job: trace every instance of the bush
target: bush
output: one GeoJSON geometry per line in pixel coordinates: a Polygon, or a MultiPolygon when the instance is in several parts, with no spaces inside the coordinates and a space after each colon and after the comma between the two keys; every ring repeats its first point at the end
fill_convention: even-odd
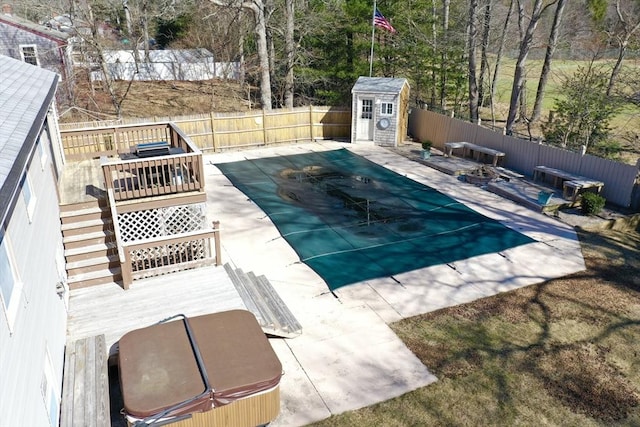
{"type": "Polygon", "coordinates": [[[428,140],[426,140],[421,143],[422,145],[422,149],[425,150],[430,150],[431,146],[432,146],[432,142],[428,140]]]}
{"type": "Polygon", "coordinates": [[[597,215],[604,207],[606,202],[605,198],[595,193],[591,192],[587,192],[582,194],[581,207],[583,214],[588,215],[597,215]]]}

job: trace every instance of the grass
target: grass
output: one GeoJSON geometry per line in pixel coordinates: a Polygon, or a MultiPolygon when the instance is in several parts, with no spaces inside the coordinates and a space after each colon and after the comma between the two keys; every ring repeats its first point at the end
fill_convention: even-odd
{"type": "MultiPolygon", "coordinates": [[[[640,153],[640,106],[627,102],[612,119],[610,123],[613,139],[620,143],[622,150],[619,161],[635,164],[640,153]]],[[[578,68],[588,66],[588,61],[568,60],[556,60],[552,61],[551,70],[543,99],[541,121],[547,121],[550,112],[555,108],[556,100],[563,98],[562,83],[564,79],[574,74],[578,68]]],[[[504,58],[502,64],[496,90],[495,113],[496,120],[504,122],[508,114],[509,104],[515,64],[515,59],[504,58]]],[[[527,114],[531,114],[534,102],[543,61],[529,59],[526,68],[527,75],[526,84],[527,114]]],[[[640,69],[640,61],[632,59],[627,59],[624,64],[625,67],[640,69]]],[[[609,70],[613,65],[613,61],[597,61],[595,65],[609,70]]],[[[481,108],[481,117],[488,122],[491,118],[491,112],[489,108],[481,108]]],[[[538,123],[531,127],[534,137],[542,134],[538,123]]],[[[516,125],[516,131],[527,134],[526,126],[522,125],[516,125]]]]}
{"type": "Polygon", "coordinates": [[[382,425],[388,426],[441,425],[561,425],[590,426],[640,425],[640,231],[608,231],[578,232],[588,270],[570,276],[393,323],[392,328],[415,354],[440,379],[436,383],[380,404],[331,417],[313,426],[359,426],[382,425]]]}

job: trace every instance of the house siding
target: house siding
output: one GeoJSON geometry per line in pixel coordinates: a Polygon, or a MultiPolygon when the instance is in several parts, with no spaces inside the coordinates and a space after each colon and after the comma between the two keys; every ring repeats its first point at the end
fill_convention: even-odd
{"type": "Polygon", "coordinates": [[[20,45],[36,45],[39,64],[41,67],[55,72],[62,75],[66,75],[63,64],[65,63],[62,55],[67,51],[59,46],[61,42],[44,37],[38,34],[15,26],[4,22],[0,21],[0,54],[11,57],[18,60],[22,60],[20,49],[20,45]]]}
{"type": "MultiPolygon", "coordinates": [[[[40,156],[41,152],[36,146],[28,168],[29,178],[36,202],[33,214],[30,219],[23,196],[18,193],[18,200],[8,221],[5,235],[10,240],[19,279],[23,284],[20,305],[11,331],[4,314],[0,315],[0,406],[0,426],[49,426],[49,416],[40,390],[47,352],[50,356],[53,369],[53,386],[59,399],[61,391],[67,313],[64,300],[56,294],[56,283],[63,279],[64,271],[59,271],[57,258],[61,257],[63,248],[60,227],[57,193],[53,176],[51,148],[47,145],[43,150],[46,154],[44,164],[40,156]]],[[[47,137],[40,139],[42,144],[50,144],[47,137]]]]}
{"type": "Polygon", "coordinates": [[[57,93],[57,99],[60,104],[72,99],[74,82],[72,69],[71,52],[71,47],[67,40],[66,35],[55,32],[43,27],[39,30],[28,27],[38,25],[30,23],[25,27],[24,21],[15,17],[6,17],[0,16],[0,54],[22,61],[20,45],[36,45],[38,65],[43,68],[61,75],[60,87],[57,93]]]}

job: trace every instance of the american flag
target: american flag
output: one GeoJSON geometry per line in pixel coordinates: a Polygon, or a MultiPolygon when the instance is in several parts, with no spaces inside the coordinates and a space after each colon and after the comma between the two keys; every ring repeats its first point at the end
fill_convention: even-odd
{"type": "Polygon", "coordinates": [[[376,8],[373,21],[374,25],[385,29],[393,33],[397,32],[396,31],[395,29],[385,17],[376,8]]]}

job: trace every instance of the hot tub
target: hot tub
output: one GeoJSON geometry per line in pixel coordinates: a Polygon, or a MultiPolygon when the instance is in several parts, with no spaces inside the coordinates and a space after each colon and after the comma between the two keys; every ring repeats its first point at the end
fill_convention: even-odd
{"type": "Polygon", "coordinates": [[[234,310],[189,318],[179,315],[169,321],[129,332],[119,340],[119,358],[120,382],[124,405],[124,412],[129,425],[170,425],[174,427],[233,426],[255,426],[270,423],[278,415],[280,406],[279,389],[282,366],[252,313],[245,310],[234,310]]]}

